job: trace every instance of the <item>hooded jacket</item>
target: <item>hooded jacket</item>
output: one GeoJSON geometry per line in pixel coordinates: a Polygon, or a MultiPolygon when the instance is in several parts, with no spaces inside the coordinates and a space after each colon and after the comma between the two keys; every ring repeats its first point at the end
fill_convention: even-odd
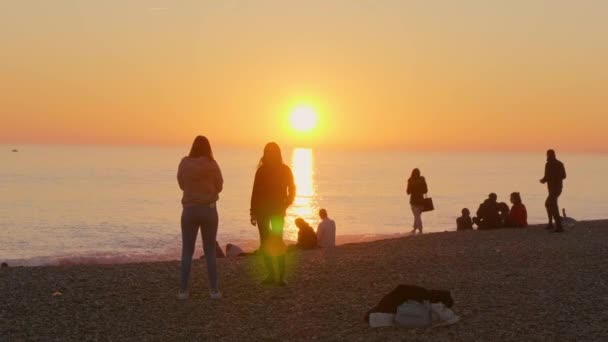
{"type": "Polygon", "coordinates": [[[178,183],[183,192],[182,203],[183,207],[189,207],[197,205],[202,205],[214,203],[219,199],[219,194],[223,188],[223,180],[221,172],[217,162],[206,157],[200,157],[196,158],[184,157],[179,164],[177,177],[178,183]]]}

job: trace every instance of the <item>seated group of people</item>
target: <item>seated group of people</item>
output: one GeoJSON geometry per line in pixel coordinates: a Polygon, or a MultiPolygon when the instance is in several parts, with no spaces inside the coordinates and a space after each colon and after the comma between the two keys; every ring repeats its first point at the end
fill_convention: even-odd
{"type": "Polygon", "coordinates": [[[502,228],[522,228],[527,226],[527,211],[522,202],[520,194],[517,191],[510,194],[510,200],[513,205],[511,208],[504,202],[498,203],[496,193],[491,193],[487,198],[479,207],[477,211],[477,216],[471,218],[470,211],[466,208],[462,209],[462,216],[457,219],[457,231],[473,229],[473,224],[476,224],[479,230],[484,230],[502,228]]]}
{"type": "Polygon", "coordinates": [[[302,249],[313,249],[319,247],[323,248],[334,247],[336,238],[336,228],[335,221],[329,218],[326,209],[320,209],[319,214],[321,221],[318,226],[316,234],[311,225],[301,218],[296,218],[295,223],[298,228],[298,238],[295,247],[302,249]]]}

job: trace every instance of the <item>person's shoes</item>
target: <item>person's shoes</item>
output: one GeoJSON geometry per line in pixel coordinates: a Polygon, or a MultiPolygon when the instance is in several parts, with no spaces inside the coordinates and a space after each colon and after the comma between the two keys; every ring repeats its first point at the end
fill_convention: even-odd
{"type": "Polygon", "coordinates": [[[559,233],[564,232],[564,231],[562,227],[558,227],[553,230],[550,232],[559,233]]]}
{"type": "Polygon", "coordinates": [[[282,287],[288,286],[287,285],[288,283],[284,280],[280,280],[277,282],[277,286],[282,287]]]}
{"type": "Polygon", "coordinates": [[[554,230],[554,228],[553,224],[549,224],[544,228],[547,230],[554,230]]]}
{"type": "Polygon", "coordinates": [[[416,229],[415,227],[411,232],[411,235],[415,235],[417,230],[416,229]]]}
{"type": "Polygon", "coordinates": [[[180,290],[179,290],[177,295],[177,299],[180,300],[187,300],[189,298],[189,294],[188,291],[180,290]]]}
{"type": "Polygon", "coordinates": [[[210,290],[210,298],[216,300],[220,299],[222,298],[222,294],[219,290],[215,289],[217,290],[210,290]]]}
{"type": "Polygon", "coordinates": [[[263,285],[270,285],[274,284],[274,278],[273,276],[269,276],[260,283],[263,285]]]}

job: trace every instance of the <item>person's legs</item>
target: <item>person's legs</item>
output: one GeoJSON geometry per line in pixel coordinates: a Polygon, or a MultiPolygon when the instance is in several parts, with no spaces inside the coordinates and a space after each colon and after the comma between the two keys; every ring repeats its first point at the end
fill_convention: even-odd
{"type": "Polygon", "coordinates": [[[558,189],[550,189],[549,191],[548,206],[548,210],[549,214],[555,222],[556,227],[556,231],[561,231],[562,229],[561,216],[559,212],[558,198],[561,194],[562,189],[556,188],[558,189]]]}
{"type": "Polygon", "coordinates": [[[415,232],[416,228],[418,230],[422,233],[422,227],[423,229],[421,217],[422,211],[423,208],[418,206],[412,205],[411,207],[414,217],[414,223],[413,227],[415,232]]]}
{"type": "Polygon", "coordinates": [[[266,216],[261,215],[258,217],[256,217],[257,224],[259,235],[260,241],[259,252],[263,252],[264,243],[269,233],[269,218],[266,216]]]}
{"type": "Polygon", "coordinates": [[[267,245],[270,229],[270,218],[267,216],[263,216],[261,215],[256,218],[258,229],[260,236],[260,245],[259,250],[263,257],[264,261],[268,274],[267,278],[262,283],[270,283],[274,281],[275,276],[275,272],[272,257],[269,255],[267,250],[268,244],[267,245]]]}
{"type": "Polygon", "coordinates": [[[202,212],[202,217],[201,234],[203,243],[203,247],[206,261],[209,279],[209,286],[212,291],[218,291],[217,280],[216,257],[216,244],[218,224],[218,214],[216,208],[205,207],[201,208],[202,212]]]}
{"type": "Polygon", "coordinates": [[[548,219],[548,224],[547,228],[553,228],[553,216],[551,212],[551,203],[552,199],[551,192],[549,192],[549,194],[546,200],[545,205],[547,213],[548,219]]]}
{"type": "Polygon", "coordinates": [[[195,207],[188,207],[183,209],[181,219],[182,243],[181,272],[180,290],[186,291],[188,287],[188,282],[191,268],[191,264],[195,246],[196,239],[200,223],[199,223],[195,207]]]}
{"type": "MultiPolygon", "coordinates": [[[[276,215],[272,216],[270,221],[271,225],[270,233],[276,240],[280,241],[281,249],[283,249],[284,245],[283,239],[284,219],[283,215],[276,215]]],[[[277,258],[279,276],[278,283],[284,283],[285,277],[285,250],[281,250],[277,258]]]]}

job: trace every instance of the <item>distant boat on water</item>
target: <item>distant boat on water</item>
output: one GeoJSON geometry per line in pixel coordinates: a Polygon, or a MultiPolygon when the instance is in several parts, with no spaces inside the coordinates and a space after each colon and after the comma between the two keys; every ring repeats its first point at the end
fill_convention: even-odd
{"type": "Polygon", "coordinates": [[[12,152],[18,152],[18,150],[16,149],[12,149],[12,152]]]}

